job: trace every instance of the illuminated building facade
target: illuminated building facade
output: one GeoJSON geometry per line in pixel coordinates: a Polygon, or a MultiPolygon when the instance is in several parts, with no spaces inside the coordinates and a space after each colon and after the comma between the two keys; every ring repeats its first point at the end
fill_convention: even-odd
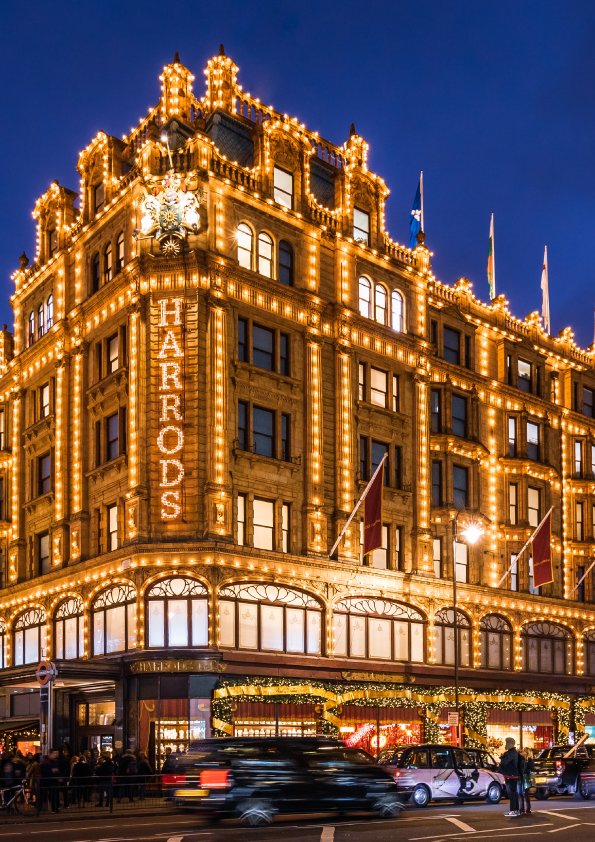
{"type": "Polygon", "coordinates": [[[422,234],[414,251],[394,243],[384,226],[388,188],[367,166],[367,145],[353,128],[341,147],[326,141],[297,121],[242,91],[233,61],[221,52],[207,64],[205,97],[195,98],[192,73],[177,58],[163,70],[160,102],[122,140],[100,132],[79,156],[77,193],[54,182],[36,204],[37,252],[31,266],[24,255],[14,277],[14,333],[0,333],[0,486],[2,565],[0,612],[0,732],[8,745],[33,739],[39,707],[35,670],[42,659],[55,664],[53,738],[74,746],[146,749],[158,766],[167,747],[210,734],[337,733],[374,751],[393,741],[455,738],[447,717],[454,704],[452,574],[457,569],[462,735],[468,745],[496,742],[510,733],[537,747],[595,726],[595,576],[590,574],[576,591],[595,539],[595,375],[592,350],[579,350],[569,328],[549,338],[535,312],[521,322],[510,314],[503,295],[488,304],[477,299],[464,277],[451,288],[436,280],[422,234]],[[361,560],[359,519],[353,522],[331,560],[328,553],[375,468],[386,453],[383,548],[361,560]],[[551,506],[555,582],[536,592],[527,555],[497,588],[511,560],[551,506]],[[477,545],[452,544],[452,520],[461,508],[485,530],[477,545]]]}

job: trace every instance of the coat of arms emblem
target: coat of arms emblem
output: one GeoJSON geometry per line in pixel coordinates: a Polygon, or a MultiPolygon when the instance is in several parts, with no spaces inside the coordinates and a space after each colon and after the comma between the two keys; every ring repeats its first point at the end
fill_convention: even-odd
{"type": "Polygon", "coordinates": [[[200,226],[199,205],[203,198],[202,190],[189,191],[187,182],[182,180],[181,176],[172,169],[168,171],[163,180],[151,186],[141,202],[141,215],[140,230],[134,230],[134,237],[143,239],[154,237],[160,244],[163,253],[170,256],[178,254],[181,248],[181,242],[188,233],[197,233],[200,226]]]}

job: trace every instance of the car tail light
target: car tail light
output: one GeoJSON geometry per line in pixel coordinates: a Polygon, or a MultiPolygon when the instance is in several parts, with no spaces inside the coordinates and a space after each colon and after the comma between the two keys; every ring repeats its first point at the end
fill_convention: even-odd
{"type": "Polygon", "coordinates": [[[230,787],[231,783],[229,780],[229,770],[203,770],[200,774],[200,787],[210,789],[222,789],[230,787]]]}
{"type": "Polygon", "coordinates": [[[164,774],[162,779],[163,785],[175,785],[182,784],[186,783],[186,775],[170,775],[164,774]]]}
{"type": "Polygon", "coordinates": [[[591,779],[595,778],[595,773],[587,772],[581,772],[581,776],[580,774],[581,779],[591,779]]]}
{"type": "Polygon", "coordinates": [[[564,772],[565,766],[564,762],[560,760],[556,760],[555,763],[555,769],[556,775],[562,775],[564,772]]]}

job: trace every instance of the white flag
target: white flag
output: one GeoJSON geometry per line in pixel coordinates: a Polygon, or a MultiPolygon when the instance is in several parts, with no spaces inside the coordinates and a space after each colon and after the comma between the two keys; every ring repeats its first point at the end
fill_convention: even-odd
{"type": "Polygon", "coordinates": [[[544,329],[549,336],[551,331],[550,318],[549,295],[548,273],[547,252],[547,245],[544,251],[544,257],[541,280],[542,300],[542,315],[544,323],[544,329]]]}

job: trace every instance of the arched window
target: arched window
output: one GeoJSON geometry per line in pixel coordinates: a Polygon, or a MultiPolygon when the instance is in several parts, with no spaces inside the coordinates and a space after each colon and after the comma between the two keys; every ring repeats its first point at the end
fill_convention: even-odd
{"type": "Polygon", "coordinates": [[[54,654],[57,659],[71,659],[84,656],[84,635],[83,604],[79,597],[67,599],[60,604],[55,614],[54,627],[54,654]]]}
{"type": "Polygon", "coordinates": [[[148,647],[208,647],[208,603],[206,586],[197,581],[183,576],[159,581],[150,587],[146,595],[148,623],[148,647]]]}
{"type": "Polygon", "coordinates": [[[124,267],[125,263],[124,246],[124,232],[120,232],[117,239],[116,250],[116,274],[122,271],[124,267]]]}
{"type": "Polygon", "coordinates": [[[369,318],[370,316],[371,292],[371,283],[366,277],[360,277],[358,282],[359,294],[359,311],[362,316],[369,318]]]}
{"type": "Polygon", "coordinates": [[[46,332],[48,332],[53,325],[53,296],[54,295],[50,294],[47,300],[46,307],[46,332]]]}
{"type": "Polygon", "coordinates": [[[585,635],[586,663],[586,671],[588,675],[595,675],[595,629],[587,632],[585,635]]]}
{"type": "Polygon", "coordinates": [[[108,283],[112,280],[113,274],[112,251],[112,247],[111,243],[108,243],[104,251],[104,284],[108,283]]]}
{"type": "Polygon", "coordinates": [[[260,274],[268,278],[272,278],[273,244],[272,238],[266,232],[260,232],[258,239],[258,270],[260,274]]]}
{"type": "MultiPolygon", "coordinates": [[[[434,636],[434,648],[435,662],[439,664],[454,665],[455,660],[454,637],[454,610],[450,608],[439,610],[435,617],[434,636]]],[[[465,614],[457,609],[457,621],[459,642],[458,657],[459,666],[469,667],[471,662],[471,623],[465,614]]]]}
{"type": "Polygon", "coordinates": [[[2,620],[0,620],[0,669],[6,668],[7,664],[7,630],[5,622],[2,620]]]}
{"type": "Polygon", "coordinates": [[[34,344],[35,338],[35,318],[34,313],[35,312],[31,311],[29,316],[28,325],[28,347],[30,347],[34,344]]]}
{"type": "Polygon", "coordinates": [[[236,234],[238,246],[238,261],[240,266],[247,269],[252,269],[253,232],[246,223],[239,223],[236,234]]]}
{"type": "Polygon", "coordinates": [[[15,621],[13,627],[13,665],[19,665],[39,662],[47,657],[46,643],[47,639],[46,616],[44,609],[34,607],[22,613],[15,621]]]}
{"type": "Polygon", "coordinates": [[[101,655],[135,648],[136,638],[136,600],[134,588],[127,584],[117,584],[101,592],[95,599],[92,609],[93,641],[93,655],[101,655]]]}
{"type": "Polygon", "coordinates": [[[100,287],[100,258],[98,253],[96,253],[93,258],[92,263],[92,289],[94,293],[98,291],[100,287]]]}
{"type": "Polygon", "coordinates": [[[512,669],[512,645],[513,637],[512,628],[509,622],[500,616],[493,613],[482,618],[480,622],[480,663],[481,667],[492,669],[512,669]]]}
{"type": "Polygon", "coordinates": [[[404,325],[403,321],[404,311],[403,297],[399,291],[393,290],[391,297],[391,324],[394,331],[402,332],[404,325]]]}
{"type": "Polygon", "coordinates": [[[39,339],[43,337],[44,333],[45,322],[44,317],[44,306],[43,301],[38,307],[37,330],[37,338],[39,339]]]}
{"type": "Polygon", "coordinates": [[[561,674],[572,674],[574,658],[572,635],[567,629],[549,622],[527,624],[522,630],[521,647],[524,670],[530,672],[561,674]]]}
{"type": "Polygon", "coordinates": [[[287,242],[283,240],[279,242],[279,263],[278,278],[281,283],[288,286],[293,286],[293,251],[291,247],[287,242]]]}
{"type": "Polygon", "coordinates": [[[357,658],[374,658],[423,663],[425,659],[424,630],[424,616],[416,609],[411,606],[386,600],[356,597],[342,600],[334,606],[333,619],[334,654],[357,658]]]}
{"type": "Polygon", "coordinates": [[[387,292],[385,288],[382,284],[377,284],[375,288],[375,319],[378,323],[386,325],[387,323],[387,292]]]}
{"type": "Polygon", "coordinates": [[[245,649],[297,653],[321,654],[322,607],[315,598],[305,593],[275,584],[242,584],[224,585],[219,594],[219,611],[220,645],[245,649]]]}

